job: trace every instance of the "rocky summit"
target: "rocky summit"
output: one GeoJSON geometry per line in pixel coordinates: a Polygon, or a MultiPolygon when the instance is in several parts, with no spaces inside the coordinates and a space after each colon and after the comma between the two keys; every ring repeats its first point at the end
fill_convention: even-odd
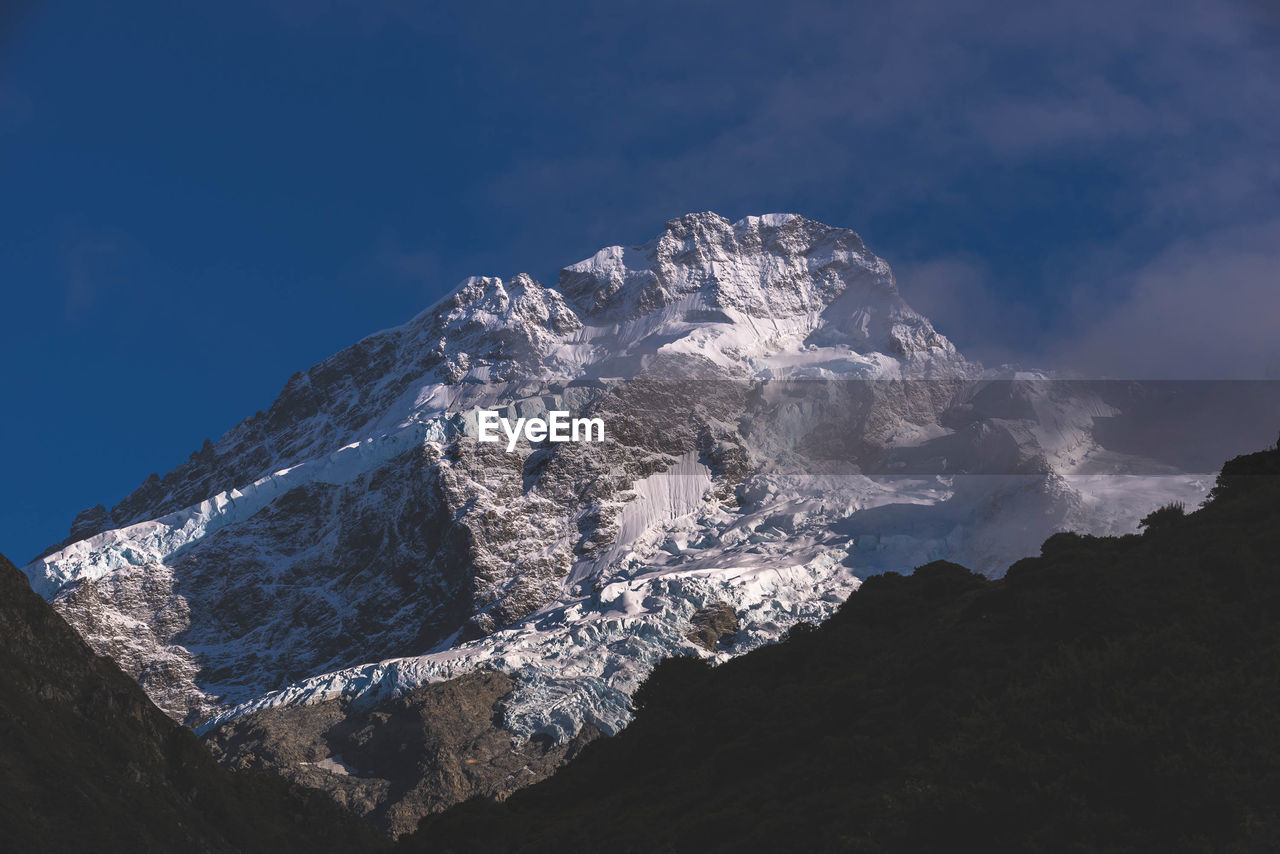
{"type": "Polygon", "coordinates": [[[1100,534],[1126,532],[1159,504],[1201,499],[1213,477],[1125,449],[1127,406],[1152,399],[1131,389],[975,364],[904,301],[889,267],[853,233],[789,214],[734,221],[705,212],[680,217],[644,246],[610,247],[564,269],[553,287],[526,276],[472,278],[405,325],[377,333],[288,380],[278,399],[163,476],[152,475],[118,505],[81,512],[68,537],[24,568],[29,580],[100,654],[112,657],[168,715],[207,735],[230,765],[274,769],[338,798],[394,830],[410,828],[418,815],[475,793],[496,796],[549,773],[586,737],[617,732],[631,719],[630,697],[658,660],[679,654],[720,661],[776,640],[798,623],[823,621],[869,575],[946,558],[994,575],[1060,528],[1100,534]],[[532,419],[559,410],[604,421],[602,443],[477,443],[475,413],[480,408],[532,419]],[[475,774],[440,752],[462,735],[483,741],[475,774]],[[442,690],[481,721],[444,723],[447,706],[442,690]]]}

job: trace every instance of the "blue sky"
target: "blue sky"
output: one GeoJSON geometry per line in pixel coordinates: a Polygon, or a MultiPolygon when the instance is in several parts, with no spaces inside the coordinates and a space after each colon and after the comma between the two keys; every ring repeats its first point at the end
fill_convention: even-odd
{"type": "Polygon", "coordinates": [[[1268,4],[1209,2],[900,2],[447,4],[334,0],[6,4],[0,15],[0,277],[3,293],[0,550],[20,562],[62,536],[78,508],[117,501],[152,471],[163,472],[275,397],[286,378],[368,333],[406,320],[466,275],[529,272],[542,280],[606,244],[643,242],[685,211],[714,210],[730,217],[786,210],[855,230],[896,269],[904,296],[972,356],[1117,376],[1280,377],[1280,20],[1268,4]]]}

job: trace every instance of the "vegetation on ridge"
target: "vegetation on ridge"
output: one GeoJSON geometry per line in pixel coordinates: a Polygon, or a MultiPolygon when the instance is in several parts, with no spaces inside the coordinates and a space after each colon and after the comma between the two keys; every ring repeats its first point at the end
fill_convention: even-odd
{"type": "MultiPolygon", "coordinates": [[[[869,579],[830,621],[713,669],[695,659],[663,663],[636,695],[637,718],[620,736],[595,742],[557,775],[500,803],[477,799],[425,820],[398,844],[404,852],[577,851],[1153,851],[1256,852],[1280,850],[1280,447],[1228,461],[1202,509],[1160,508],[1145,519],[1142,534],[1110,539],[1059,533],[995,582],[944,561],[869,579]]],[[[194,736],[166,718],[114,664],[92,652],[7,561],[0,557],[0,832],[13,851],[370,851],[388,845],[319,794],[303,795],[273,777],[232,774],[218,767],[194,736]]]]}
{"type": "Polygon", "coordinates": [[[500,803],[475,800],[423,821],[417,833],[400,840],[404,851],[943,851],[1280,851],[1280,456],[1280,447],[1230,460],[1202,509],[1162,508],[1147,518],[1143,534],[1108,539],[1064,533],[1046,540],[1040,556],[1019,561],[996,582],[941,561],[910,574],[872,576],[829,622],[713,669],[690,658],[664,662],[636,695],[636,721],[618,737],[599,741],[555,776],[500,803]]]}

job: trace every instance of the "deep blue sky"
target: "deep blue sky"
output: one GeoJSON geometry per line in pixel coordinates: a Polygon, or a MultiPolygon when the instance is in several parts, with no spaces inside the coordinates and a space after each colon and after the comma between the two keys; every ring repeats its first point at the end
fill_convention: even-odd
{"type": "Polygon", "coordinates": [[[274,397],[287,377],[370,332],[405,321],[466,275],[529,272],[543,279],[604,245],[647,241],[673,215],[711,209],[730,217],[785,210],[854,229],[897,270],[904,295],[971,355],[1122,376],[1279,376],[1280,74],[1276,16],[1267,5],[1212,2],[830,2],[447,4],[301,0],[201,3],[167,2],[6,4],[0,12],[0,270],[4,310],[0,361],[0,550],[21,563],[62,535],[78,508],[117,501],[151,471],[165,471],[274,397]]]}

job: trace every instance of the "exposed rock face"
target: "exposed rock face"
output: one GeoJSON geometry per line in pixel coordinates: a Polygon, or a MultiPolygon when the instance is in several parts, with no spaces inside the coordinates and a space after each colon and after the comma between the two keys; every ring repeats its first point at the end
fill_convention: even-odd
{"type": "MultiPolygon", "coordinates": [[[[749,217],[734,224],[714,214],[693,214],[669,222],[660,236],[642,246],[609,248],[564,269],[554,289],[520,274],[509,280],[474,277],[406,325],[374,335],[293,377],[268,410],[247,419],[174,470],[150,477],[118,506],[77,516],[72,537],[24,570],[97,651],[113,656],[173,718],[205,731],[271,707],[306,706],[297,723],[312,751],[343,737],[338,719],[486,667],[508,674],[501,724],[522,746],[516,752],[533,767],[549,768],[564,755],[549,748],[542,766],[518,751],[543,735],[562,747],[586,727],[616,733],[630,718],[630,696],[656,661],[673,654],[725,658],[777,639],[797,622],[825,618],[867,574],[945,557],[997,572],[1061,526],[1103,533],[1132,528],[1153,507],[1171,500],[1197,501],[1208,481],[1191,477],[1139,478],[1124,487],[1087,479],[1106,472],[1177,474],[1106,450],[1094,428],[1119,412],[1092,389],[1012,371],[984,373],[904,302],[888,266],[857,235],[791,215],[749,217]],[[565,409],[608,425],[603,443],[482,444],[476,440],[476,407],[499,409],[513,419],[565,409]]],[[[398,791],[400,772],[372,766],[332,790],[390,827],[427,803],[398,791]]],[[[239,741],[231,761],[254,762],[253,751],[282,751],[270,767],[293,767],[282,729],[239,741]]]]}
{"type": "Polygon", "coordinates": [[[232,768],[272,771],[303,786],[327,792],[338,802],[395,836],[415,829],[420,817],[479,795],[500,800],[518,788],[546,777],[600,733],[589,725],[568,742],[556,743],[547,737],[516,742],[502,726],[504,702],[514,686],[509,677],[497,671],[480,671],[441,683],[420,687],[397,699],[356,711],[337,699],[305,706],[265,709],[226,723],[205,737],[215,756],[232,768]]]}
{"type": "Polygon", "coordinates": [[[691,640],[708,650],[714,652],[722,641],[733,636],[738,630],[738,619],[735,611],[730,603],[718,602],[697,610],[690,619],[691,629],[688,635],[691,640]]]}
{"type": "Polygon", "coordinates": [[[808,329],[805,344],[840,343],[861,353],[881,352],[918,363],[937,361],[949,373],[961,362],[952,344],[901,299],[889,265],[868,251],[860,238],[851,231],[827,227],[800,217],[781,215],[747,218],[735,224],[715,215],[691,214],[668,222],[665,234],[635,250],[611,246],[587,260],[564,269],[557,287],[583,309],[589,321],[633,321],[674,306],[685,305],[682,321],[712,324],[737,321],[727,313],[767,322],[763,327],[750,323],[753,341],[742,340],[743,352],[784,342],[791,331],[785,321],[800,320],[808,329]]]}
{"type": "Polygon", "coordinates": [[[136,677],[160,706],[180,720],[198,722],[217,710],[206,698],[211,689],[229,693],[246,684],[261,691],[263,674],[275,680],[366,660],[421,652],[451,634],[472,611],[476,577],[465,572],[471,542],[469,530],[452,522],[456,506],[464,500],[430,448],[415,448],[396,456],[385,465],[341,485],[313,482],[293,488],[236,526],[224,528],[194,542],[163,564],[128,565],[91,583],[72,586],[57,602],[63,613],[136,677]],[[359,591],[344,598],[342,590],[359,591]]]}
{"type": "Polygon", "coordinates": [[[24,576],[0,554],[0,769],[0,837],[10,851],[138,851],[261,852],[374,849],[372,834],[321,798],[290,790],[281,781],[233,774],[218,766],[191,733],[178,726],[153,705],[139,687],[110,660],[97,656],[52,608],[31,591],[24,576]]]}

